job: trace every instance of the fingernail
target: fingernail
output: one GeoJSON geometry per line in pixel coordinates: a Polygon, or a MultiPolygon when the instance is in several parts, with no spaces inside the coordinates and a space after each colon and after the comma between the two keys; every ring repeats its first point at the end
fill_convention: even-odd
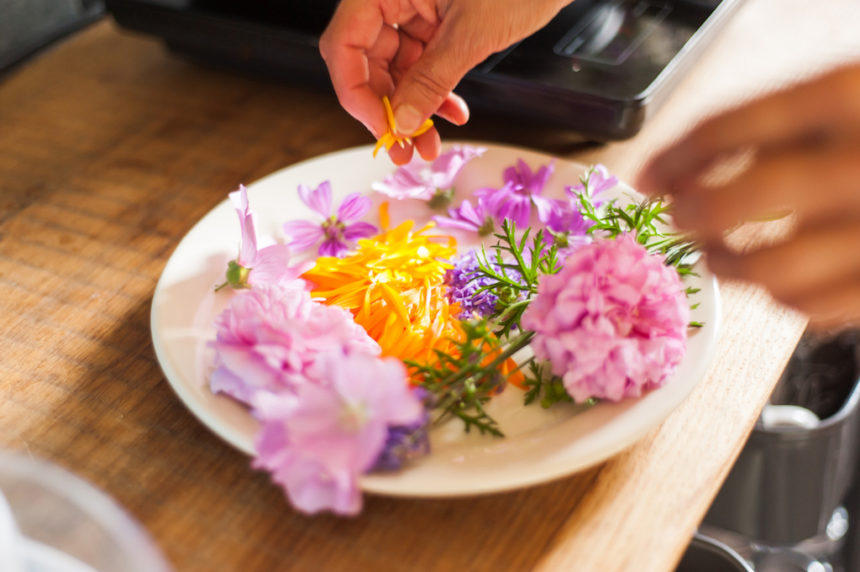
{"type": "Polygon", "coordinates": [[[423,120],[422,116],[416,108],[409,104],[402,104],[396,109],[394,113],[397,131],[402,134],[410,134],[416,131],[420,126],[423,120]]]}

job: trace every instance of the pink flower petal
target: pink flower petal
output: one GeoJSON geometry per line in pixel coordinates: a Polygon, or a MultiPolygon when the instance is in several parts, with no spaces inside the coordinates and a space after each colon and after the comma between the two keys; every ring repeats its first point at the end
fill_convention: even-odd
{"type": "Polygon", "coordinates": [[[306,270],[306,265],[296,266],[290,266],[291,251],[289,246],[276,244],[264,248],[258,252],[256,261],[250,272],[248,280],[253,287],[262,284],[275,284],[295,280],[306,270]]]}
{"type": "Polygon", "coordinates": [[[253,219],[253,215],[250,209],[247,193],[247,189],[244,185],[240,185],[238,190],[230,193],[229,197],[235,208],[239,218],[241,237],[240,254],[239,252],[238,262],[241,266],[248,267],[252,265],[255,259],[257,250],[256,234],[253,219]]]}

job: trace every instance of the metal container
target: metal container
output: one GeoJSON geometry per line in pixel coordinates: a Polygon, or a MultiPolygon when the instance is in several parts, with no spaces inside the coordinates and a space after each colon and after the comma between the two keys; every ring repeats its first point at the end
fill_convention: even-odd
{"type": "Polygon", "coordinates": [[[693,538],[675,572],[753,572],[753,570],[739,555],[726,545],[712,538],[697,533],[693,538]]]}
{"type": "MultiPolygon", "coordinates": [[[[705,518],[706,525],[733,531],[747,537],[751,542],[772,546],[792,546],[816,537],[827,536],[827,525],[844,500],[857,472],[860,419],[858,408],[860,401],[860,382],[856,360],[858,353],[854,345],[845,364],[849,368],[847,377],[843,366],[839,381],[800,380],[797,384],[808,396],[795,401],[768,407],[757,423],[746,445],[705,518]],[[818,414],[836,411],[816,422],[816,412],[807,410],[808,415],[796,415],[805,407],[815,408],[820,405],[818,414]],[[813,398],[817,405],[810,405],[813,398]]],[[[784,385],[790,382],[783,377],[773,395],[778,398],[787,394],[784,385]]],[[[833,362],[836,354],[830,353],[829,361],[833,362]]]]}

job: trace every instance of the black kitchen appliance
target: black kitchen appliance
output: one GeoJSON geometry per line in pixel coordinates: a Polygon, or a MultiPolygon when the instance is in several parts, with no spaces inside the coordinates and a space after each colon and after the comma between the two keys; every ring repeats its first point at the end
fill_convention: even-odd
{"type": "MultiPolygon", "coordinates": [[[[742,0],[575,0],[544,28],[505,51],[493,55],[470,72],[457,88],[477,113],[496,113],[502,116],[568,129],[595,140],[617,140],[635,136],[650,113],[657,107],[742,0]]],[[[330,0],[107,0],[107,8],[121,26],[163,38],[170,50],[200,60],[309,86],[329,86],[328,76],[316,44],[338,2],[330,0]]]]}

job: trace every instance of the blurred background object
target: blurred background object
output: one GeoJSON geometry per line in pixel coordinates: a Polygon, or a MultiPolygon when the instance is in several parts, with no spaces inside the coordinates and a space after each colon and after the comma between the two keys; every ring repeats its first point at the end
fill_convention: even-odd
{"type": "Polygon", "coordinates": [[[102,0],[0,0],[0,76],[53,42],[97,20],[104,13],[104,4],[102,0]]]}
{"type": "Polygon", "coordinates": [[[169,572],[169,567],[145,531],[113,500],[86,482],[59,467],[23,454],[0,450],[0,550],[0,571],[9,572],[169,572]]]}
{"type": "MultiPolygon", "coordinates": [[[[487,114],[504,123],[515,117],[540,126],[561,126],[594,141],[620,140],[634,136],[692,66],[742,2],[738,0],[577,0],[566,7],[542,30],[481,62],[459,84],[456,91],[468,101],[475,115],[487,114]]],[[[337,4],[336,0],[248,0],[241,2],[226,0],[107,0],[107,9],[121,26],[162,38],[171,50],[184,56],[216,65],[251,72],[292,83],[331,88],[327,73],[318,49],[318,40],[337,4]]]]}
{"type": "Polygon", "coordinates": [[[848,572],[860,570],[860,559],[854,547],[859,534],[860,506],[858,479],[860,471],[860,331],[850,329],[833,334],[807,332],[801,340],[743,450],[706,517],[702,530],[730,545],[762,572],[814,571],[827,572],[848,572]]]}

